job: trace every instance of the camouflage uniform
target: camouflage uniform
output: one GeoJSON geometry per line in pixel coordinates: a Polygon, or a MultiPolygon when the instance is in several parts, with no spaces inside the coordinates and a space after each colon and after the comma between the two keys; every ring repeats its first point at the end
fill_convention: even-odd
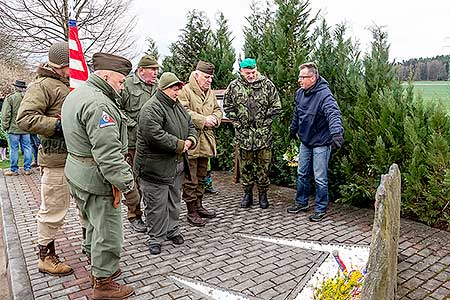
{"type": "Polygon", "coordinates": [[[224,109],[228,118],[232,120],[235,128],[235,143],[239,145],[239,160],[242,184],[245,190],[247,191],[252,189],[255,181],[257,182],[259,192],[263,193],[267,191],[270,184],[268,174],[269,166],[271,161],[272,129],[272,123],[276,116],[280,113],[281,107],[278,93],[273,83],[269,79],[259,74],[254,82],[250,83],[241,77],[231,82],[224,94],[224,109]]]}

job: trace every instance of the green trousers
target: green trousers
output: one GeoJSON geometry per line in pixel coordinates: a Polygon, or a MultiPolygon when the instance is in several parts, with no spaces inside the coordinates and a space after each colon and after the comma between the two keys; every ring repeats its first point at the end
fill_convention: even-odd
{"type": "Polygon", "coordinates": [[[239,161],[241,176],[240,180],[241,180],[244,190],[248,188],[252,189],[254,184],[256,181],[259,192],[267,192],[270,184],[269,173],[268,175],[272,156],[271,148],[266,148],[261,150],[251,151],[246,150],[242,149],[239,149],[239,161]]]}
{"type": "Polygon", "coordinates": [[[123,236],[121,210],[120,206],[115,209],[112,204],[113,200],[112,196],[103,196],[95,195],[79,189],[73,185],[69,183],[71,194],[76,201],[82,215],[86,223],[86,238],[83,245],[87,255],[91,257],[91,261],[92,273],[94,277],[99,278],[109,277],[119,269],[120,253],[122,248],[123,236]]]}

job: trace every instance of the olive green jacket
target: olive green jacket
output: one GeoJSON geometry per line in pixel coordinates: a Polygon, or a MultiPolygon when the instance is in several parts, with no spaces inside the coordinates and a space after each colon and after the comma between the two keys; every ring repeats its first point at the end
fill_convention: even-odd
{"type": "Polygon", "coordinates": [[[38,162],[40,166],[49,167],[64,167],[67,154],[67,150],[63,136],[55,136],[55,130],[56,124],[61,113],[61,108],[64,101],[69,92],[69,83],[68,79],[60,77],[49,65],[43,65],[38,68],[37,73],[37,79],[28,87],[18,111],[17,122],[18,126],[23,130],[30,133],[39,135],[41,142],[41,146],[39,147],[38,162]]]}
{"type": "Polygon", "coordinates": [[[178,98],[180,102],[191,116],[194,124],[198,133],[198,141],[196,147],[188,150],[188,154],[189,158],[206,157],[212,157],[216,156],[216,141],[212,127],[203,126],[207,116],[212,115],[218,120],[216,127],[219,126],[223,116],[220,106],[218,105],[216,97],[213,91],[209,89],[205,92],[201,90],[194,76],[194,72],[190,74],[189,83],[184,86],[178,98]]]}
{"type": "Polygon", "coordinates": [[[87,82],[70,93],[65,102],[62,109],[62,125],[69,153],[65,168],[65,174],[69,182],[82,190],[95,195],[112,195],[112,184],[125,194],[135,186],[131,168],[124,160],[124,156],[127,151],[127,131],[123,116],[118,107],[116,100],[119,96],[109,84],[93,73],[87,82]]]}
{"type": "Polygon", "coordinates": [[[15,134],[24,134],[28,133],[19,128],[16,121],[18,110],[23,98],[24,93],[18,91],[11,94],[6,97],[3,104],[1,113],[2,123],[3,130],[8,133],[15,134]]]}
{"type": "Polygon", "coordinates": [[[139,115],[140,111],[143,106],[156,92],[157,82],[153,85],[149,85],[143,82],[136,73],[134,73],[127,76],[124,86],[125,86],[121,93],[121,99],[119,99],[119,107],[124,113],[127,119],[128,141],[128,149],[136,149],[136,142],[137,126],[139,119],[139,115]]]}
{"type": "Polygon", "coordinates": [[[281,104],[277,90],[274,84],[267,78],[259,74],[257,78],[254,82],[250,83],[241,77],[231,82],[224,93],[224,110],[228,118],[233,121],[235,129],[235,141],[241,149],[254,151],[271,147],[272,143],[272,124],[274,120],[281,111],[281,104]]]}

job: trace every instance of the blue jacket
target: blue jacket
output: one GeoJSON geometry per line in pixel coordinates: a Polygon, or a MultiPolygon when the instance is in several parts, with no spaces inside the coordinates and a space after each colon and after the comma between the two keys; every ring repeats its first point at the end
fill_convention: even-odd
{"type": "Polygon", "coordinates": [[[295,96],[295,109],[293,118],[290,127],[290,132],[291,136],[298,134],[302,143],[308,147],[315,147],[332,145],[332,134],[343,133],[342,116],[337,103],[332,94],[329,88],[328,82],[320,76],[315,85],[307,90],[298,89],[295,96]]]}

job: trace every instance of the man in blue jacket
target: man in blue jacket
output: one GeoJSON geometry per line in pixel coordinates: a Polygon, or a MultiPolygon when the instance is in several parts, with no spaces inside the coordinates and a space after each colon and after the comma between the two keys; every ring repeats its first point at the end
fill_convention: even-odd
{"type": "Polygon", "coordinates": [[[315,195],[315,213],[308,218],[313,222],[319,222],[325,217],[328,204],[328,162],[330,157],[331,149],[341,147],[344,141],[343,136],[342,116],[337,103],[331,92],[327,81],[319,75],[317,66],[313,63],[305,63],[300,66],[300,74],[298,79],[300,86],[295,95],[295,107],[294,116],[290,126],[290,134],[291,138],[296,139],[300,138],[301,143],[299,148],[297,189],[296,198],[296,205],[287,209],[289,213],[298,213],[302,211],[307,211],[309,207],[308,200],[310,193],[310,173],[313,169],[314,175],[316,192],[315,195]]]}

